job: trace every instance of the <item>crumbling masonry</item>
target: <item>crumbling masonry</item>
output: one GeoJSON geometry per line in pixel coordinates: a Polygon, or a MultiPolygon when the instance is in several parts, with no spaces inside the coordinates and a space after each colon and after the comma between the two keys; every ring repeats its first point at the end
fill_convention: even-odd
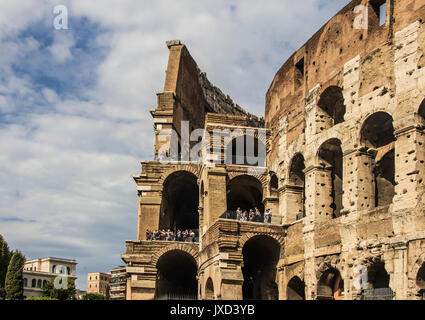
{"type": "Polygon", "coordinates": [[[247,113],[208,81],[205,73],[201,72],[185,46],[178,41],[167,42],[170,53],[164,89],[157,97],[157,108],[151,109],[155,130],[155,153],[153,161],[142,163],[142,172],[134,176],[138,192],[138,239],[127,243],[123,259],[128,267],[127,299],[386,299],[423,299],[425,288],[425,26],[425,0],[354,0],[321,28],[307,43],[290,57],[277,73],[267,93],[264,119],[247,113]],[[215,129],[239,130],[241,136],[249,134],[250,129],[264,128],[267,134],[255,134],[256,143],[267,147],[266,170],[254,174],[249,165],[225,164],[221,161],[233,142],[220,142],[222,148],[202,151],[209,155],[201,164],[181,161],[165,164],[159,160],[170,153],[170,142],[175,131],[181,141],[183,121],[189,121],[190,131],[201,128],[212,135],[215,129]],[[145,230],[170,229],[198,229],[199,239],[194,243],[145,240],[145,230]],[[272,209],[272,224],[236,221],[228,216],[238,207],[272,209]],[[367,28],[355,28],[360,4],[367,8],[367,28]]]}

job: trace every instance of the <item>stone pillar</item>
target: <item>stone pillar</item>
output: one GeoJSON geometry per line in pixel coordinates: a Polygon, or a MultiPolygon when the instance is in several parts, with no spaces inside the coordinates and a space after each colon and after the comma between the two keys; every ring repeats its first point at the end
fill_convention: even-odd
{"type": "Polygon", "coordinates": [[[281,206],[281,211],[283,218],[283,223],[288,224],[292,223],[298,220],[297,216],[304,213],[304,188],[299,186],[286,185],[279,189],[279,194],[281,206]]]}
{"type": "Polygon", "coordinates": [[[415,126],[411,126],[403,129],[397,130],[395,134],[397,139],[395,146],[395,181],[396,179],[395,195],[393,201],[393,222],[394,232],[398,235],[409,233],[422,230],[420,224],[415,218],[413,209],[417,206],[419,198],[424,190],[425,168],[425,137],[424,130],[415,126]],[[415,230],[419,227],[421,229],[415,230]]]}
{"type": "Polygon", "coordinates": [[[315,257],[314,253],[315,249],[314,234],[314,223],[310,222],[307,218],[304,222],[303,234],[304,246],[304,259],[305,263],[304,272],[304,278],[306,289],[306,300],[315,300],[317,295],[317,283],[315,263],[315,257]]]}
{"type": "Polygon", "coordinates": [[[144,196],[143,192],[139,192],[139,197],[138,220],[138,240],[145,240],[145,235],[146,229],[153,230],[158,230],[159,226],[159,222],[161,203],[161,197],[154,197],[144,196]]]}
{"type": "Polygon", "coordinates": [[[344,213],[373,209],[375,206],[375,183],[373,171],[374,165],[374,157],[364,149],[357,149],[345,153],[343,157],[343,188],[344,192],[343,201],[344,213]]]}
{"type": "Polygon", "coordinates": [[[307,217],[312,220],[328,220],[332,219],[333,213],[333,209],[331,206],[333,202],[332,195],[332,168],[326,167],[328,168],[313,166],[305,169],[305,177],[306,181],[305,188],[306,197],[305,202],[305,208],[307,217]]]}
{"type": "Polygon", "coordinates": [[[220,300],[243,300],[243,296],[242,287],[244,281],[242,273],[240,269],[237,271],[227,271],[229,270],[224,271],[220,270],[221,276],[221,284],[220,293],[221,295],[220,300]]]}
{"type": "Polygon", "coordinates": [[[396,294],[395,299],[398,300],[407,300],[408,280],[408,256],[407,245],[404,243],[397,243],[393,245],[394,249],[394,254],[393,261],[394,267],[392,275],[391,283],[391,287],[396,294]]]}
{"type": "Polygon", "coordinates": [[[279,198],[277,197],[268,197],[264,199],[264,204],[265,210],[270,209],[272,210],[272,223],[279,224],[283,223],[282,222],[282,218],[279,212],[279,198]]]}
{"type": "Polygon", "coordinates": [[[204,220],[203,233],[224,213],[225,213],[227,209],[226,176],[227,174],[225,170],[221,168],[213,168],[208,170],[208,178],[205,187],[204,210],[204,220]]]}

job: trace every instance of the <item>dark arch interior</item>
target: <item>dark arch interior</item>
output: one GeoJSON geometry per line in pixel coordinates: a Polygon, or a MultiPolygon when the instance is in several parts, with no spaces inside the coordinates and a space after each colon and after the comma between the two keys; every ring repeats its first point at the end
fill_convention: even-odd
{"type": "Polygon", "coordinates": [[[213,300],[214,298],[214,288],[213,283],[211,278],[208,278],[207,283],[206,281],[205,294],[205,298],[208,300],[213,300]]]}
{"type": "Polygon", "coordinates": [[[419,115],[424,119],[425,119],[425,98],[420,105],[418,112],[419,115]]]}
{"type": "Polygon", "coordinates": [[[305,300],[305,283],[298,276],[294,276],[289,282],[287,288],[287,299],[290,300],[305,300]]]}
{"type": "Polygon", "coordinates": [[[396,140],[394,134],[393,119],[388,113],[384,112],[377,112],[368,118],[365,122],[362,128],[361,132],[361,136],[362,144],[368,147],[379,148],[387,145],[396,140]]]}
{"type": "Polygon", "coordinates": [[[198,286],[196,277],[197,275],[197,265],[195,260],[186,252],[178,250],[174,250],[166,253],[158,260],[157,267],[158,271],[157,275],[156,294],[155,293],[156,299],[173,299],[173,300],[182,298],[189,299],[197,299],[197,292],[198,286]]]}
{"type": "Polygon", "coordinates": [[[278,178],[276,174],[272,173],[271,172],[270,183],[270,189],[273,191],[277,191],[279,187],[278,178]]]}
{"type": "Polygon", "coordinates": [[[266,148],[263,142],[251,136],[241,136],[234,139],[226,146],[225,157],[225,163],[228,164],[239,165],[264,167],[266,162],[266,148]]]}
{"type": "Polygon", "coordinates": [[[382,262],[378,262],[369,267],[368,270],[368,278],[369,288],[372,289],[389,288],[390,277],[385,268],[385,264],[382,262]]]}
{"type": "Polygon", "coordinates": [[[305,175],[304,173],[305,165],[304,157],[300,154],[297,154],[293,159],[291,163],[290,170],[290,174],[289,178],[292,185],[304,187],[305,175]]]}
{"type": "Polygon", "coordinates": [[[333,120],[334,125],[344,122],[344,117],[346,109],[344,102],[344,96],[343,98],[342,88],[335,86],[331,86],[324,91],[321,95],[318,104],[319,107],[329,115],[333,120]]]}
{"type": "Polygon", "coordinates": [[[331,139],[322,145],[320,149],[318,154],[321,164],[327,167],[331,167],[332,192],[331,196],[333,200],[331,206],[333,210],[333,217],[335,218],[341,215],[343,195],[343,155],[340,141],[336,139],[331,139]]]}
{"type": "Polygon", "coordinates": [[[244,279],[243,290],[243,296],[244,300],[278,300],[278,287],[275,281],[276,277],[276,266],[278,262],[280,253],[280,246],[278,242],[272,238],[265,236],[259,236],[251,239],[243,246],[243,256],[244,262],[242,270],[244,279]]]}
{"type": "Polygon", "coordinates": [[[344,283],[338,270],[334,268],[330,268],[324,272],[320,278],[318,284],[318,289],[317,296],[318,300],[334,300],[334,296],[335,292],[339,291],[343,291],[344,287],[344,283]]]}
{"type": "Polygon", "coordinates": [[[395,184],[396,186],[395,177],[395,150],[393,149],[387,153],[376,163],[374,171],[375,181],[375,206],[381,206],[390,205],[395,194],[395,184]]]}
{"type": "Polygon", "coordinates": [[[424,262],[418,272],[416,280],[416,284],[420,289],[425,290],[425,262],[424,262]]]}
{"type": "Polygon", "coordinates": [[[262,187],[261,183],[255,178],[250,176],[241,176],[232,180],[228,183],[227,190],[227,209],[231,211],[236,211],[240,207],[244,211],[248,211],[257,207],[262,213],[264,210],[264,206],[262,202],[263,198],[262,187]]]}
{"type": "Polygon", "coordinates": [[[183,171],[179,171],[168,177],[164,183],[163,199],[161,211],[160,223],[159,225],[160,229],[184,230],[189,229],[195,230],[199,229],[199,190],[196,176],[191,173],[183,171]]]}

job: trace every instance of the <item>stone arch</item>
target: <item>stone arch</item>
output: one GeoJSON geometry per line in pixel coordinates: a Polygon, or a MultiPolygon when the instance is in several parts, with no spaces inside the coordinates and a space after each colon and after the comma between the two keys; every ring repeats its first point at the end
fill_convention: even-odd
{"type": "Polygon", "coordinates": [[[267,190],[267,176],[256,176],[238,172],[232,172],[228,174],[229,178],[226,183],[227,199],[227,211],[235,211],[240,208],[244,211],[248,211],[252,209],[258,208],[260,212],[264,213],[264,205],[263,201],[267,190]]]}
{"type": "Polygon", "coordinates": [[[379,148],[388,144],[395,141],[393,121],[394,121],[393,116],[386,110],[376,110],[365,115],[361,120],[361,124],[362,124],[359,135],[359,139],[360,145],[365,147],[372,148],[379,148]],[[378,131],[381,133],[378,135],[373,133],[378,131]]]}
{"type": "Polygon", "coordinates": [[[408,290],[412,296],[419,296],[423,299],[425,299],[425,253],[422,253],[416,260],[409,274],[409,286],[408,290]]]}
{"type": "Polygon", "coordinates": [[[322,192],[320,192],[320,198],[316,199],[322,204],[323,209],[321,214],[334,218],[340,217],[343,204],[342,202],[343,194],[343,157],[342,144],[340,140],[335,138],[332,138],[323,143],[320,147],[317,152],[316,160],[318,165],[323,168],[323,177],[321,182],[322,188],[322,192]]]}
{"type": "Polygon", "coordinates": [[[284,247],[285,240],[284,236],[283,236],[279,234],[271,234],[269,229],[266,227],[259,227],[261,228],[256,228],[254,232],[245,233],[240,237],[238,242],[241,249],[245,246],[246,242],[247,242],[253,238],[259,236],[266,236],[271,238],[277,241],[281,248],[281,252],[284,247]]]}
{"type": "Polygon", "coordinates": [[[279,289],[277,283],[277,265],[279,261],[282,250],[282,246],[280,244],[275,238],[264,234],[260,234],[249,238],[249,239],[243,242],[242,251],[243,260],[242,271],[244,282],[242,287],[243,297],[244,299],[267,300],[278,300],[279,294],[279,289]]]}
{"type": "Polygon", "coordinates": [[[215,294],[213,281],[212,280],[210,276],[205,283],[204,290],[204,299],[207,300],[214,300],[215,298],[215,294]]]}
{"type": "Polygon", "coordinates": [[[197,300],[198,294],[198,262],[190,251],[178,246],[173,249],[169,248],[164,250],[160,250],[163,254],[153,259],[156,269],[155,299],[160,300],[197,300]]]}
{"type": "Polygon", "coordinates": [[[265,175],[253,175],[249,174],[246,172],[242,172],[230,171],[232,172],[228,172],[228,182],[232,181],[233,180],[238,177],[248,175],[251,177],[256,178],[261,184],[264,192],[266,189],[268,185],[267,176],[265,175]]]}
{"type": "Polygon", "coordinates": [[[304,281],[299,277],[297,276],[293,276],[288,282],[286,288],[287,293],[286,291],[287,300],[305,300],[305,290],[306,286],[304,281]]]}
{"type": "Polygon", "coordinates": [[[320,95],[317,104],[319,108],[319,118],[323,123],[324,129],[328,129],[337,124],[344,122],[344,118],[346,111],[346,107],[344,101],[343,91],[341,87],[335,85],[331,85],[326,88],[320,95]]]}
{"type": "Polygon", "coordinates": [[[393,116],[385,111],[378,111],[368,116],[363,123],[360,132],[360,144],[362,148],[370,150],[370,157],[374,159],[375,166],[372,169],[371,175],[373,179],[374,189],[374,202],[375,207],[390,205],[395,194],[395,144],[396,138],[394,134],[393,116]]]}
{"type": "Polygon", "coordinates": [[[198,265],[198,251],[195,247],[189,246],[186,244],[175,243],[175,244],[168,245],[157,251],[153,254],[152,260],[152,264],[156,267],[160,258],[167,253],[173,251],[181,251],[185,252],[191,256],[196,262],[198,265]]]}
{"type": "Polygon", "coordinates": [[[417,114],[425,120],[425,99],[423,100],[422,101],[418,109],[417,114]]]}
{"type": "Polygon", "coordinates": [[[166,181],[168,177],[177,172],[181,171],[191,173],[199,179],[199,167],[195,165],[189,165],[185,164],[187,165],[180,165],[174,166],[163,173],[162,174],[158,181],[158,183],[161,187],[160,194],[162,196],[164,182],[166,181]]]}
{"type": "Polygon", "coordinates": [[[192,229],[196,234],[199,227],[199,178],[192,172],[185,170],[173,170],[173,173],[167,176],[162,186],[160,214],[159,217],[159,229],[170,229],[175,231],[179,230],[192,229]]]}

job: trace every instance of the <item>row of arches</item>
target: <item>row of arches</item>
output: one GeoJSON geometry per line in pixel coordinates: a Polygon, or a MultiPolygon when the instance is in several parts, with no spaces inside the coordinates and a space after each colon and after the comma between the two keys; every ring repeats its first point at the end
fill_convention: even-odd
{"type": "MultiPolygon", "coordinates": [[[[360,150],[370,158],[372,181],[362,181],[373,185],[374,203],[375,207],[390,205],[395,193],[395,140],[394,129],[392,116],[385,112],[376,112],[366,119],[361,130],[361,146],[360,150]]],[[[323,208],[323,214],[336,218],[340,216],[343,206],[343,186],[344,172],[342,142],[336,138],[331,138],[323,143],[317,151],[315,162],[318,167],[323,169],[322,178],[319,184],[323,189],[320,200],[323,208]]],[[[291,199],[292,203],[288,206],[299,217],[305,216],[305,195],[306,181],[305,172],[306,166],[304,156],[298,152],[290,161],[286,181],[287,186],[294,195],[291,199]]],[[[269,189],[273,192],[279,187],[276,183],[277,177],[275,173],[271,173],[269,189]]]]}
{"type": "MultiPolygon", "coordinates": [[[[192,230],[198,234],[199,230],[199,207],[203,207],[204,199],[206,192],[202,181],[199,189],[198,184],[198,179],[196,175],[187,171],[176,171],[171,174],[164,180],[159,221],[159,229],[172,230],[192,230]]],[[[264,213],[263,194],[263,184],[255,177],[248,175],[241,175],[229,180],[226,185],[226,198],[228,211],[235,211],[239,208],[249,211],[251,209],[257,208],[264,213]]]]}
{"type": "MultiPolygon", "coordinates": [[[[43,288],[43,287],[47,282],[47,280],[36,279],[32,279],[31,282],[31,288],[43,288]]],[[[29,287],[28,278],[24,278],[23,281],[23,286],[25,287],[29,287]]]]}
{"type": "MultiPolygon", "coordinates": [[[[278,300],[278,286],[276,282],[276,277],[277,271],[276,267],[280,256],[280,245],[275,239],[268,236],[256,236],[249,239],[242,248],[243,261],[242,268],[242,273],[244,280],[242,287],[243,299],[248,300],[278,300]]],[[[155,299],[165,299],[178,300],[185,299],[196,300],[198,297],[198,264],[194,257],[186,251],[174,249],[167,252],[160,257],[156,265],[157,273],[155,299]]],[[[215,299],[218,294],[214,288],[213,280],[209,277],[204,284],[200,287],[201,293],[205,299],[215,299]]]]}

